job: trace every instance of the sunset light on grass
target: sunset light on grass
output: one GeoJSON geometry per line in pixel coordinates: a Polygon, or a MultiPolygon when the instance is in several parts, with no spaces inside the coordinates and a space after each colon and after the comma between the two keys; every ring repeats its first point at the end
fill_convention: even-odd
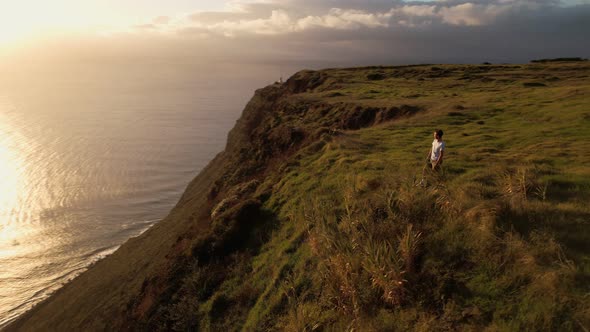
{"type": "Polygon", "coordinates": [[[590,42],[590,0],[0,0],[0,331],[9,331],[590,331],[590,153],[590,42]]]}

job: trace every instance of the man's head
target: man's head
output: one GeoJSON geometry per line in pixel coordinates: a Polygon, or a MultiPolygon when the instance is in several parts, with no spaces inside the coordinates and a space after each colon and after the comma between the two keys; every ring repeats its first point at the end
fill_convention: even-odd
{"type": "Polygon", "coordinates": [[[434,131],[433,135],[435,139],[440,140],[442,139],[443,135],[444,134],[442,130],[438,129],[434,131]]]}

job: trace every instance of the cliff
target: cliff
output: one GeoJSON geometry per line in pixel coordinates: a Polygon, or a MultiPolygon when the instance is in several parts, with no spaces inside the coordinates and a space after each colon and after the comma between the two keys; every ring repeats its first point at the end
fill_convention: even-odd
{"type": "Polygon", "coordinates": [[[168,217],[138,237],[132,239],[8,327],[8,331],[131,330],[337,330],[346,329],[367,330],[544,329],[577,330],[590,327],[590,308],[584,297],[590,290],[590,208],[590,155],[586,152],[590,136],[590,64],[565,62],[499,66],[430,65],[393,67],[372,67],[299,72],[284,83],[258,89],[229,135],[227,145],[192,182],[168,217]],[[427,186],[417,186],[435,128],[443,128],[447,145],[442,172],[426,173],[427,186]]]}

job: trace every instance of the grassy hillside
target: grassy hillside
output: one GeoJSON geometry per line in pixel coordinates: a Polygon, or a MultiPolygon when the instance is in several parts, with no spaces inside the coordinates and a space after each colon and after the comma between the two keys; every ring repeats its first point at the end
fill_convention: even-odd
{"type": "Polygon", "coordinates": [[[10,328],[16,330],[52,329],[209,330],[343,330],[382,331],[485,330],[494,331],[535,330],[577,331],[590,329],[590,136],[590,65],[586,62],[495,66],[434,65],[301,71],[282,85],[274,85],[258,91],[230,134],[226,150],[192,183],[168,219],[106,259],[10,328]],[[442,172],[427,174],[427,187],[417,186],[434,129],[444,129],[447,146],[442,172]]]}

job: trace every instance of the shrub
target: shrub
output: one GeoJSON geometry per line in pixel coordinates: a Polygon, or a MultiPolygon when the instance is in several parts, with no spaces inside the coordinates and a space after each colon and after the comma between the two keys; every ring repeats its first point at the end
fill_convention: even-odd
{"type": "Polygon", "coordinates": [[[385,79],[385,75],[383,73],[379,72],[375,72],[367,74],[367,79],[372,81],[381,80],[385,79]]]}
{"type": "Polygon", "coordinates": [[[523,85],[525,87],[545,87],[546,85],[546,84],[539,82],[524,82],[523,85]]]}

